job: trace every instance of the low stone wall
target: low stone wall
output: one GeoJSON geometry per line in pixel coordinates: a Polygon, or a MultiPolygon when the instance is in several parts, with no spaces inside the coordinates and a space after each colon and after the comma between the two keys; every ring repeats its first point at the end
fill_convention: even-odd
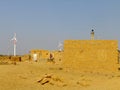
{"type": "Polygon", "coordinates": [[[17,62],[21,61],[21,57],[19,56],[11,56],[10,60],[13,61],[19,61],[17,62]]]}
{"type": "Polygon", "coordinates": [[[21,56],[21,61],[30,61],[31,60],[31,56],[28,54],[24,55],[21,56]]]}

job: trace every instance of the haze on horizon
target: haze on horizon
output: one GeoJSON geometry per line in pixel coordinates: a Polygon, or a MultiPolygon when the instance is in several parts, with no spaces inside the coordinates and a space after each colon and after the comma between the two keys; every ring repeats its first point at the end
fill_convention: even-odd
{"type": "MultiPolygon", "coordinates": [[[[39,49],[56,50],[59,42],[62,42],[67,39],[90,39],[90,35],[91,29],[95,29],[95,38],[98,39],[114,39],[119,41],[120,43],[120,0],[69,0],[1,0],[0,3],[0,43],[1,41],[0,48],[0,54],[13,54],[13,45],[11,41],[10,42],[15,32],[17,35],[17,54],[24,54],[29,52],[29,50],[34,49],[39,49]]],[[[119,42],[119,46],[120,48],[120,44],[119,42]]]]}

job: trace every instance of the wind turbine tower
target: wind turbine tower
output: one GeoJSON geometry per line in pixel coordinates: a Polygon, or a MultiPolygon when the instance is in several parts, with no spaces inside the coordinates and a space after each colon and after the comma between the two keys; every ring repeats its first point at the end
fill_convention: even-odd
{"type": "Polygon", "coordinates": [[[63,47],[63,44],[60,42],[59,41],[58,47],[59,51],[62,51],[63,47]]]}
{"type": "Polygon", "coordinates": [[[17,40],[16,37],[16,33],[14,33],[14,37],[12,39],[14,46],[14,51],[13,52],[15,57],[16,55],[16,44],[17,40]]]}

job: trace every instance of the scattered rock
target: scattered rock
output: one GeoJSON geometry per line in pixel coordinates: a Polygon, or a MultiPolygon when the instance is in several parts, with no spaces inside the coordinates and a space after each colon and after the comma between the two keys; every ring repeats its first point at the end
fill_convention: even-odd
{"type": "Polygon", "coordinates": [[[41,85],[42,85],[46,84],[50,82],[50,79],[49,78],[45,78],[41,81],[41,85]]]}
{"type": "Polygon", "coordinates": [[[63,70],[64,69],[60,67],[59,70],[63,70]]]}
{"type": "Polygon", "coordinates": [[[45,74],[41,79],[36,82],[41,83],[39,84],[44,85],[48,83],[51,85],[61,86],[64,87],[68,85],[64,83],[62,79],[57,76],[56,76],[52,74],[45,74]]]}
{"type": "Polygon", "coordinates": [[[43,85],[50,82],[51,77],[52,79],[52,74],[45,74],[41,79],[36,82],[41,83],[41,85],[43,85]]]}

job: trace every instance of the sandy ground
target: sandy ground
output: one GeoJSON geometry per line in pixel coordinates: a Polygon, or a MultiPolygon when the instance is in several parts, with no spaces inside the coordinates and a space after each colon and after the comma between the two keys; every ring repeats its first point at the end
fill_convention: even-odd
{"type": "Polygon", "coordinates": [[[49,63],[33,62],[17,62],[17,64],[15,65],[11,64],[5,65],[7,64],[1,65],[0,66],[0,90],[120,90],[120,72],[112,73],[97,73],[83,72],[72,70],[68,70],[63,67],[59,65],[49,63]],[[52,76],[49,78],[46,78],[44,77],[47,75],[52,76]],[[46,79],[49,81],[47,83],[46,80],[46,79]],[[41,80],[44,79],[45,79],[45,80],[41,80]],[[44,83],[45,81],[46,83],[44,83]]]}

